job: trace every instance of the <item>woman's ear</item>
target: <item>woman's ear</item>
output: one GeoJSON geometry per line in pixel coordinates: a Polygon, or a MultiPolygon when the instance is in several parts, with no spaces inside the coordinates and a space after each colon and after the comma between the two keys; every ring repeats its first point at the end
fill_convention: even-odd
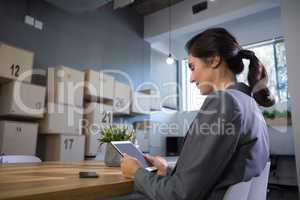
{"type": "Polygon", "coordinates": [[[218,55],[213,55],[215,56],[212,56],[209,58],[209,62],[210,66],[214,69],[218,68],[221,63],[221,57],[218,55]]]}

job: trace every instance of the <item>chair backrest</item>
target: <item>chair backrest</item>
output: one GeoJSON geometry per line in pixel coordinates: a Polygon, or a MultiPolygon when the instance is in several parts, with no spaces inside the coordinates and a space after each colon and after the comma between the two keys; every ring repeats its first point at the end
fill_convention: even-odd
{"type": "Polygon", "coordinates": [[[231,186],[229,188],[226,192],[224,197],[223,200],[266,200],[267,188],[269,174],[270,166],[270,162],[268,162],[265,168],[261,174],[260,176],[252,178],[250,181],[246,182],[241,182],[231,186]]]}
{"type": "Polygon", "coordinates": [[[38,157],[34,156],[20,155],[6,155],[4,156],[0,156],[0,163],[2,164],[6,164],[23,163],[40,163],[41,161],[38,157]]]}
{"type": "Polygon", "coordinates": [[[256,177],[252,179],[251,187],[249,192],[248,199],[249,200],[266,200],[267,194],[267,189],[269,174],[271,162],[268,162],[264,170],[259,177],[256,177]]]}
{"type": "Polygon", "coordinates": [[[252,181],[251,179],[250,181],[246,182],[241,182],[234,185],[230,186],[226,192],[224,197],[223,200],[248,200],[248,196],[250,189],[252,181]]]}

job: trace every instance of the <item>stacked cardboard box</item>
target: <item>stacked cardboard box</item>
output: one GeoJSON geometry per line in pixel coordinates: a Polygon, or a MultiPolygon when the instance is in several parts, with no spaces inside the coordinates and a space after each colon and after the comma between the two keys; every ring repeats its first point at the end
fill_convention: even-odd
{"type": "Polygon", "coordinates": [[[8,45],[0,42],[0,81],[2,82],[6,82],[12,80],[17,80],[25,82],[30,82],[31,80],[33,61],[34,57],[34,53],[29,51],[14,47],[15,46],[8,45]]]}
{"type": "Polygon", "coordinates": [[[37,85],[33,85],[28,83],[24,83],[17,81],[10,81],[12,82],[7,82],[0,85],[0,98],[1,102],[0,107],[0,116],[5,117],[9,116],[16,117],[41,118],[43,118],[44,111],[45,97],[46,91],[45,87],[42,87],[37,85]]]}
{"type": "Polygon", "coordinates": [[[85,137],[82,135],[81,126],[83,114],[83,100],[84,78],[84,72],[63,66],[58,66],[57,68],[48,68],[47,87],[47,111],[44,118],[40,123],[39,132],[39,139],[38,150],[44,160],[49,161],[77,161],[84,160],[84,153],[85,137]]]}
{"type": "Polygon", "coordinates": [[[132,98],[131,111],[132,113],[141,114],[149,114],[150,112],[151,106],[151,102],[152,100],[151,95],[141,92],[135,92],[132,94],[132,98]]]}
{"type": "Polygon", "coordinates": [[[84,131],[86,138],[86,143],[85,154],[86,158],[94,158],[99,152],[99,139],[101,136],[101,132],[102,128],[110,125],[113,121],[113,109],[114,91],[113,93],[114,85],[114,78],[109,75],[104,73],[91,70],[86,71],[85,101],[86,100],[85,104],[84,125],[84,131]]]}
{"type": "Polygon", "coordinates": [[[87,70],[85,73],[85,100],[95,102],[99,101],[103,102],[104,101],[108,102],[113,101],[114,95],[113,91],[114,89],[114,78],[110,75],[92,70],[87,70]]]}
{"type": "Polygon", "coordinates": [[[4,120],[0,121],[0,142],[1,140],[0,146],[1,154],[8,155],[35,155],[36,150],[37,134],[38,123],[21,122],[15,121],[11,121],[4,120]]]}
{"type": "Polygon", "coordinates": [[[108,126],[112,124],[113,116],[113,109],[111,105],[106,105],[101,103],[91,102],[90,103],[86,103],[85,112],[86,113],[84,117],[86,121],[85,120],[84,132],[86,136],[87,140],[86,141],[86,148],[85,155],[88,157],[95,157],[99,149],[99,139],[101,135],[101,131],[103,128],[108,126]]]}
{"type": "MultiPolygon", "coordinates": [[[[161,100],[160,93],[158,88],[153,88],[155,89],[147,89],[139,90],[138,93],[141,93],[145,95],[150,95],[148,96],[146,97],[151,99],[149,101],[148,103],[151,105],[149,106],[151,111],[157,111],[161,110],[161,100]]],[[[143,106],[143,103],[142,104],[143,106]]]]}
{"type": "Polygon", "coordinates": [[[59,66],[54,68],[48,68],[47,85],[47,103],[61,104],[70,105],[79,107],[83,107],[83,102],[84,80],[84,72],[78,70],[63,66],[59,66]]]}
{"type": "Polygon", "coordinates": [[[82,118],[82,108],[76,107],[70,105],[58,104],[48,104],[48,109],[43,120],[40,121],[39,132],[41,134],[57,134],[74,135],[78,136],[82,134],[81,128],[80,125],[82,118]]]}
{"type": "Polygon", "coordinates": [[[96,156],[99,146],[99,138],[103,127],[113,124],[113,114],[120,115],[128,115],[131,113],[148,113],[150,104],[146,94],[136,93],[132,94],[130,86],[115,80],[112,76],[104,73],[91,70],[84,72],[64,66],[60,66],[48,69],[47,80],[47,88],[31,84],[31,80],[34,54],[32,52],[20,49],[0,42],[0,154],[35,155],[36,151],[37,133],[39,132],[38,152],[42,159],[48,161],[75,161],[84,159],[84,151],[86,156],[96,156]],[[138,102],[132,96],[138,96],[138,102]],[[38,127],[37,119],[41,120],[38,127]],[[84,129],[84,135],[81,134],[84,129]]]}
{"type": "Polygon", "coordinates": [[[115,81],[114,88],[114,101],[113,106],[114,104],[114,114],[119,115],[124,115],[122,114],[128,115],[130,114],[131,100],[131,91],[132,91],[129,85],[122,83],[118,81],[115,81]]]}
{"type": "Polygon", "coordinates": [[[31,80],[34,54],[32,52],[20,49],[6,44],[0,43],[0,108],[0,154],[11,155],[36,155],[36,148],[38,124],[36,120],[43,117],[45,96],[45,88],[40,86],[30,84],[31,80]]]}

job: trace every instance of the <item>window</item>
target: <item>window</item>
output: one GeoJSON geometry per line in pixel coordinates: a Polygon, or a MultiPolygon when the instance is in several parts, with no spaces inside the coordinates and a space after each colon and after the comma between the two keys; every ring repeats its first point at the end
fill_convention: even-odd
{"type": "Polygon", "coordinates": [[[190,111],[199,110],[201,106],[204,101],[206,96],[202,95],[201,94],[199,90],[196,86],[195,84],[190,82],[190,73],[191,73],[188,67],[188,63],[187,59],[182,61],[182,72],[181,70],[182,76],[182,84],[183,100],[182,98],[183,106],[183,110],[186,111],[190,111]]]}
{"type": "MultiPolygon", "coordinates": [[[[254,51],[256,55],[265,66],[268,74],[268,86],[273,94],[276,98],[277,102],[283,102],[289,100],[288,87],[287,73],[286,56],[285,47],[283,39],[275,39],[269,41],[258,43],[251,45],[246,46],[243,48],[254,51]]],[[[245,68],[244,72],[238,76],[238,81],[247,83],[247,77],[249,61],[244,60],[245,68]]]]}
{"type": "MultiPolygon", "coordinates": [[[[244,46],[243,48],[248,49],[254,51],[256,55],[265,66],[269,77],[268,86],[273,94],[275,95],[277,102],[283,102],[289,100],[287,74],[286,55],[284,41],[283,39],[276,39],[268,41],[257,43],[256,44],[244,46]]],[[[202,104],[205,99],[205,96],[201,95],[199,89],[193,84],[189,82],[190,76],[190,72],[187,60],[182,60],[182,73],[183,109],[186,111],[199,110],[202,104]]],[[[237,79],[241,82],[248,83],[247,78],[249,61],[245,60],[244,61],[245,68],[242,74],[238,75],[237,79]]]]}

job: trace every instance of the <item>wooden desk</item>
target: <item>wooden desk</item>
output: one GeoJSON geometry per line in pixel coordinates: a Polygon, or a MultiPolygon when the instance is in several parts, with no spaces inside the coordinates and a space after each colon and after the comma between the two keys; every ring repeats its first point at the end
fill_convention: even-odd
{"type": "Polygon", "coordinates": [[[47,162],[39,164],[10,164],[0,165],[0,200],[22,200],[67,200],[99,200],[115,196],[127,194],[133,191],[133,180],[124,178],[121,173],[120,168],[116,167],[107,167],[102,163],[91,161],[86,161],[82,162],[47,162]],[[100,177],[96,179],[80,179],[78,175],[79,171],[96,171],[100,177]]]}

